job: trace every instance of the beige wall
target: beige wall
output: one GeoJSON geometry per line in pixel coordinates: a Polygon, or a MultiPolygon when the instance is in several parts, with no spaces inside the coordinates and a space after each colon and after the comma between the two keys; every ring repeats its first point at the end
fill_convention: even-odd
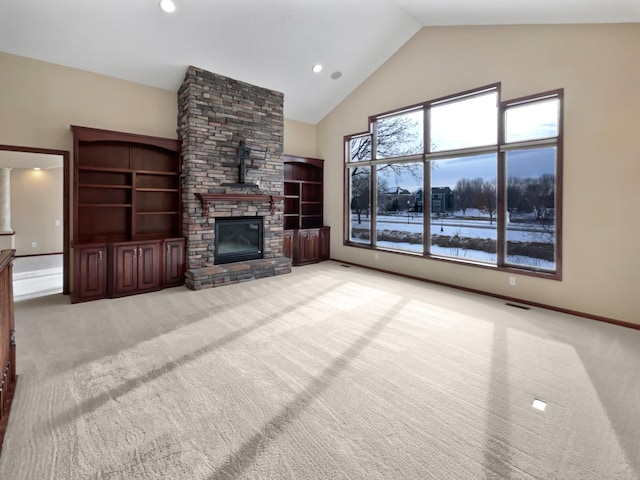
{"type": "Polygon", "coordinates": [[[177,138],[176,130],[177,118],[177,98],[176,93],[52,64],[0,53],[0,132],[0,144],[64,150],[72,151],[72,136],[69,126],[76,125],[173,138],[177,138]]]}
{"type": "Polygon", "coordinates": [[[638,290],[640,271],[640,223],[637,210],[640,175],[638,148],[640,117],[640,24],[612,25],[473,27],[424,28],[318,125],[318,155],[325,160],[326,222],[332,227],[331,243],[332,257],[379,268],[633,323],[640,324],[640,296],[638,290]],[[555,281],[518,275],[516,287],[508,286],[508,273],[421,259],[404,255],[381,253],[376,261],[373,251],[343,246],[343,136],[367,130],[367,116],[481,86],[502,81],[502,99],[508,99],[564,87],[565,93],[563,281],[555,281]]]}
{"type": "Polygon", "coordinates": [[[296,121],[284,119],[284,154],[316,158],[317,156],[316,126],[296,121]]]}
{"type": "Polygon", "coordinates": [[[63,168],[58,168],[36,171],[30,169],[12,168],[11,173],[10,191],[11,195],[11,223],[15,233],[15,243],[16,255],[30,255],[48,253],[58,253],[63,251],[63,168]],[[36,247],[31,246],[32,242],[36,242],[36,247]]]}

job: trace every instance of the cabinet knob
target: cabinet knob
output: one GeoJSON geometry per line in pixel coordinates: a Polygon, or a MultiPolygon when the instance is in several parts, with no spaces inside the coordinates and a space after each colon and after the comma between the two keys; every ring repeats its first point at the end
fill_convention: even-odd
{"type": "Polygon", "coordinates": [[[138,251],[140,258],[142,255],[142,249],[140,248],[139,247],[138,251]]]}

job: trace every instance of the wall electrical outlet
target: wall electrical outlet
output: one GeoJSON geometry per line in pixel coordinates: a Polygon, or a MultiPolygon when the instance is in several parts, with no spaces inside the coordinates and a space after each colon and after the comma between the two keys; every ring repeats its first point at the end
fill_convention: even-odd
{"type": "Polygon", "coordinates": [[[31,248],[36,248],[37,246],[37,242],[31,242],[31,248]]]}
{"type": "Polygon", "coordinates": [[[55,220],[55,226],[60,226],[60,220],[55,220]]]}
{"type": "Polygon", "coordinates": [[[379,253],[377,252],[374,253],[374,258],[375,260],[379,260],[379,253]]]}
{"type": "Polygon", "coordinates": [[[516,286],[516,278],[512,276],[510,276],[509,279],[509,285],[512,286],[516,286]]]}

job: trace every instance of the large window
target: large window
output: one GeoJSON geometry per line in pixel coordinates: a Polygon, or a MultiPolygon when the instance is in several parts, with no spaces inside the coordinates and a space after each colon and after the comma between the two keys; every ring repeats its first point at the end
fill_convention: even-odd
{"type": "Polygon", "coordinates": [[[557,271],[559,245],[557,241],[558,221],[560,209],[558,196],[559,174],[560,168],[558,139],[560,135],[561,101],[559,94],[555,93],[547,96],[539,96],[523,100],[508,102],[504,105],[504,140],[501,146],[505,160],[505,194],[506,254],[504,264],[550,271],[557,271]]]}
{"type": "Polygon", "coordinates": [[[562,102],[561,90],[501,103],[498,84],[370,118],[370,131],[346,137],[346,244],[500,268],[525,270],[556,278],[560,278],[560,248],[561,206],[560,202],[562,102]]]}

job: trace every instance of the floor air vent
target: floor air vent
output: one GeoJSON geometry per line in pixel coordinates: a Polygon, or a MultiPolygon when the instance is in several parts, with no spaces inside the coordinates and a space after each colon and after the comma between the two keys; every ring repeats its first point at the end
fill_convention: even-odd
{"type": "Polygon", "coordinates": [[[346,268],[351,268],[351,266],[349,265],[342,264],[339,266],[346,268]]]}
{"type": "Polygon", "coordinates": [[[523,305],[515,304],[510,302],[506,302],[505,305],[508,306],[525,310],[530,310],[530,307],[523,305]]]}

